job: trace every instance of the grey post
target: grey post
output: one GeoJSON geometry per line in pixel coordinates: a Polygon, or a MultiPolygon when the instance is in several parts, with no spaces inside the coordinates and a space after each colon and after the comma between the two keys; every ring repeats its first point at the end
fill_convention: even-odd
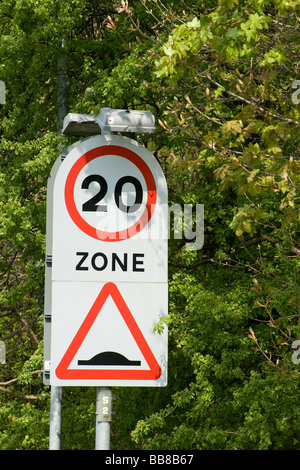
{"type": "MultiPolygon", "coordinates": [[[[64,49],[65,45],[63,37],[60,39],[61,49],[57,64],[58,95],[57,98],[57,127],[58,133],[61,133],[61,129],[63,124],[63,118],[67,115],[68,111],[67,103],[68,91],[67,61],[64,49]]],[[[62,398],[62,387],[58,386],[51,386],[50,416],[49,446],[49,450],[60,450],[61,444],[61,420],[62,398]]]]}
{"type": "Polygon", "coordinates": [[[96,427],[95,446],[95,450],[110,450],[110,425],[112,414],[112,392],[110,387],[97,387],[96,406],[96,427]]]}
{"type": "MultiPolygon", "coordinates": [[[[110,450],[110,425],[112,413],[112,392],[110,387],[96,387],[96,421],[95,444],[95,450],[110,450]]],[[[101,134],[113,134],[113,132],[107,131],[102,130],[101,134]]]]}
{"type": "Polygon", "coordinates": [[[61,444],[61,417],[62,395],[62,387],[58,386],[51,386],[51,393],[50,416],[50,422],[49,445],[49,450],[60,450],[61,444]]]}

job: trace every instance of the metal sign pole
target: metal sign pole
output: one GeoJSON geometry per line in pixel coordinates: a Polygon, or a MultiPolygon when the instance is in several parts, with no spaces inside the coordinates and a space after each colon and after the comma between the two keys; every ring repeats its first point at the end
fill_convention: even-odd
{"type": "MultiPolygon", "coordinates": [[[[61,46],[61,53],[57,63],[58,96],[57,99],[57,127],[58,133],[61,133],[64,118],[68,112],[67,100],[68,88],[67,61],[64,49],[64,38],[60,38],[61,46]]],[[[62,387],[58,386],[51,386],[50,416],[49,445],[49,450],[60,450],[61,444],[60,435],[61,437],[61,419],[62,397],[62,387]]]]}
{"type": "Polygon", "coordinates": [[[50,416],[50,421],[49,444],[49,450],[60,450],[60,446],[61,438],[60,440],[61,432],[61,418],[62,396],[62,387],[58,386],[51,386],[51,393],[50,416]]]}
{"type": "Polygon", "coordinates": [[[112,392],[110,387],[97,387],[96,408],[96,429],[95,450],[110,450],[110,425],[112,413],[112,392]]]}
{"type": "MultiPolygon", "coordinates": [[[[110,450],[110,428],[112,405],[112,393],[110,387],[96,387],[96,415],[95,450],[110,450]]],[[[114,132],[106,131],[102,130],[102,134],[110,135],[114,132]]]]}

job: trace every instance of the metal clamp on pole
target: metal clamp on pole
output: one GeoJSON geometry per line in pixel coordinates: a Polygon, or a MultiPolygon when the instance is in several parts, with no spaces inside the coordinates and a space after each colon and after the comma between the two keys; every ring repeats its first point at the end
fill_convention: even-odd
{"type": "Polygon", "coordinates": [[[96,441],[95,450],[110,450],[110,423],[112,419],[112,393],[111,388],[107,387],[97,387],[96,415],[96,441]]]}

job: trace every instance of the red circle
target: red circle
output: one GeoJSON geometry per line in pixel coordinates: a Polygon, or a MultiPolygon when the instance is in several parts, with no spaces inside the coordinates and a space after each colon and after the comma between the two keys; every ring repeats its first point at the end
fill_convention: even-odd
{"type": "Polygon", "coordinates": [[[155,180],[148,166],[141,157],[134,152],[126,148],[115,145],[106,145],[101,147],[97,147],[88,151],[79,158],[75,163],[68,174],[65,186],[65,200],[67,209],[70,216],[74,223],[86,234],[96,239],[104,241],[117,241],[126,240],[142,230],[148,223],[153,213],[155,207],[157,195],[155,180]],[[127,159],[137,166],[144,178],[146,183],[148,196],[145,210],[139,220],[129,228],[118,232],[106,232],[99,230],[86,222],[79,213],[75,203],[74,195],[75,183],[79,173],[85,165],[96,158],[110,154],[119,156],[127,159]]]}

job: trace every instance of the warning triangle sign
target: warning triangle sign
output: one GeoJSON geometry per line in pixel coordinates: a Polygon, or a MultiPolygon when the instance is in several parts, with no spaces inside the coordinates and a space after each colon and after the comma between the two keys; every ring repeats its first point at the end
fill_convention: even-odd
{"type": "Polygon", "coordinates": [[[56,376],[60,379],[94,380],[157,380],[161,375],[161,369],[141,331],[128,307],[117,286],[114,283],[110,282],[104,285],[60,362],[55,371],[56,376]],[[78,361],[79,369],[71,368],[70,365],[98,316],[101,315],[101,310],[110,295],[123,319],[142,355],[148,365],[149,369],[145,369],[129,368],[132,366],[138,366],[142,363],[139,361],[131,361],[120,354],[109,351],[99,354],[90,360],[78,361]],[[102,364],[107,364],[104,369],[98,367],[102,364]],[[111,369],[107,367],[108,363],[115,366],[111,369]],[[83,366],[88,365],[88,368],[83,366]]]}

